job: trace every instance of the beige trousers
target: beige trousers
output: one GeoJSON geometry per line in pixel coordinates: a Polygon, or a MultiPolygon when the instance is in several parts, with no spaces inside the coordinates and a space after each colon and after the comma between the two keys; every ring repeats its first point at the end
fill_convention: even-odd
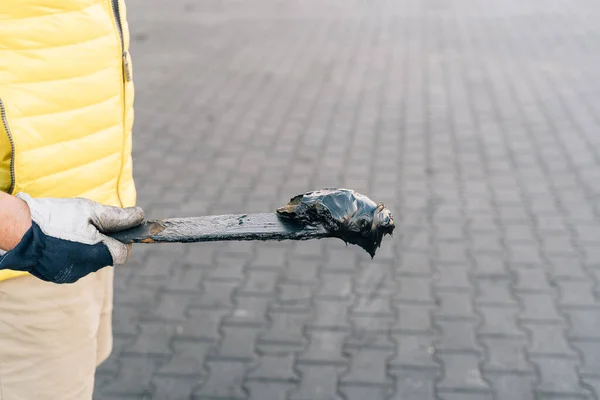
{"type": "Polygon", "coordinates": [[[92,400],[96,367],[108,357],[112,349],[113,267],[107,267],[72,284],[56,284],[45,282],[29,275],[0,282],[0,400],[92,400]]]}

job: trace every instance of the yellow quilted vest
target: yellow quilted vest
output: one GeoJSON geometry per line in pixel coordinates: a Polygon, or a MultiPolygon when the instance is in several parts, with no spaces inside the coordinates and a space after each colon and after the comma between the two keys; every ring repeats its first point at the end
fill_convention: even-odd
{"type": "MultiPolygon", "coordinates": [[[[129,51],[129,35],[124,0],[0,0],[0,190],[13,194],[23,191],[34,197],[85,197],[105,204],[127,207],[135,204],[136,198],[131,159],[134,91],[129,51]]],[[[25,274],[21,272],[0,270],[0,281],[25,274]]]]}

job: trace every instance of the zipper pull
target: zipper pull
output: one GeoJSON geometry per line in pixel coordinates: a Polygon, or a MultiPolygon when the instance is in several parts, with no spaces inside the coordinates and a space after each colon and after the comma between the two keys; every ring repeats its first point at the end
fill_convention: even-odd
{"type": "Polygon", "coordinates": [[[123,66],[125,73],[126,80],[127,82],[131,81],[131,76],[129,66],[129,62],[127,56],[127,52],[124,51],[122,54],[123,62],[123,66]]]}

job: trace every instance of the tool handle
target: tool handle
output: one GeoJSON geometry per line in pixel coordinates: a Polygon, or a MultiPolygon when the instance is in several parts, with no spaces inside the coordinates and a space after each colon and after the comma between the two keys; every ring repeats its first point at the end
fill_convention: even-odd
{"type": "Polygon", "coordinates": [[[255,214],[221,215],[185,218],[177,218],[147,221],[136,227],[107,235],[127,244],[134,243],[154,243],[177,242],[183,243],[217,241],[242,241],[255,240],[270,241],[293,240],[307,240],[333,236],[322,227],[307,226],[296,224],[290,221],[280,219],[275,213],[259,213],[255,214]]]}

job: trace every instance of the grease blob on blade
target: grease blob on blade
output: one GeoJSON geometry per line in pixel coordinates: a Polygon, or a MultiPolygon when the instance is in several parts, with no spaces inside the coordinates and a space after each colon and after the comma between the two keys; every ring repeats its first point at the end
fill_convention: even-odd
{"type": "Polygon", "coordinates": [[[277,209],[277,214],[282,218],[291,220],[302,225],[322,226],[334,235],[347,243],[351,243],[362,247],[373,258],[377,249],[380,245],[384,236],[392,233],[395,227],[391,212],[381,203],[377,203],[365,196],[353,190],[340,188],[332,188],[309,192],[293,197],[287,205],[277,209]]]}

